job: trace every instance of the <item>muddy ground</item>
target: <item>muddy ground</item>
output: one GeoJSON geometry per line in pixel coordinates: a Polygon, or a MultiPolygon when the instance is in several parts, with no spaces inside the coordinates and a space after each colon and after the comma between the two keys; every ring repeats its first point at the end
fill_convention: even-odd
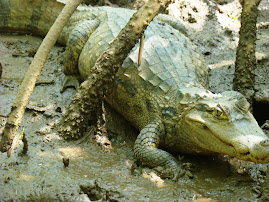
{"type": "MultiPolygon", "coordinates": [[[[138,131],[106,105],[106,115],[108,136],[92,134],[82,140],[67,142],[57,135],[53,130],[61,118],[75,92],[75,89],[68,89],[61,95],[60,90],[63,77],[63,57],[64,47],[55,46],[49,56],[29,103],[15,141],[11,158],[7,158],[6,154],[0,153],[0,201],[93,201],[97,200],[110,201],[242,201],[269,201],[268,180],[265,176],[268,169],[268,164],[257,164],[242,161],[224,156],[212,156],[208,157],[179,155],[183,163],[191,163],[192,178],[184,176],[177,182],[160,178],[150,169],[136,167],[132,148],[138,131]],[[28,144],[28,151],[26,155],[22,155],[23,145],[21,135],[24,131],[28,144]],[[69,165],[63,163],[63,159],[69,159],[69,165]]],[[[226,90],[231,90],[236,48],[238,41],[238,33],[240,25],[240,15],[241,7],[238,1],[221,0],[215,1],[188,0],[178,1],[168,7],[167,12],[177,18],[186,26],[189,36],[198,47],[204,55],[210,71],[210,87],[213,92],[220,92],[226,90]]],[[[2,77],[0,81],[0,131],[1,133],[7,118],[3,116],[8,114],[19,86],[30,63],[42,39],[32,36],[0,35],[0,59],[3,69],[2,77]]],[[[259,9],[257,49],[256,92],[254,114],[261,125],[268,119],[269,91],[268,65],[269,61],[269,4],[268,0],[262,0],[259,9]]],[[[138,1],[134,4],[127,4],[131,7],[139,6],[142,1],[138,1]]]]}

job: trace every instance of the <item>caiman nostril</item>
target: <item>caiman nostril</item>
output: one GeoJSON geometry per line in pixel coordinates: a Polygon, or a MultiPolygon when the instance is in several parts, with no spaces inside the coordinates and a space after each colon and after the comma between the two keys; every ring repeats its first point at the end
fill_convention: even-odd
{"type": "Polygon", "coordinates": [[[260,142],[260,145],[265,146],[269,146],[269,139],[265,140],[264,140],[260,142]]]}

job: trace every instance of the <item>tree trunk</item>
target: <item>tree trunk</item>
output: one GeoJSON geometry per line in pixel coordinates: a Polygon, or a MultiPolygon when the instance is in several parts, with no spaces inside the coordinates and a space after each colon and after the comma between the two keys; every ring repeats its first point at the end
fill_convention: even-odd
{"type": "Polygon", "coordinates": [[[65,139],[77,139],[84,135],[87,129],[87,125],[90,123],[96,125],[97,115],[100,111],[105,92],[111,85],[116,74],[119,68],[131,50],[139,40],[149,24],[160,11],[165,8],[167,4],[171,2],[171,0],[148,0],[132,17],[124,28],[113,41],[110,46],[98,59],[94,66],[88,79],[82,83],[78,91],[72,100],[66,114],[65,114],[58,127],[59,133],[63,135],[65,139]]]}
{"type": "Polygon", "coordinates": [[[258,11],[257,13],[257,8],[261,0],[244,0],[242,3],[241,26],[239,34],[240,36],[239,42],[236,55],[235,70],[233,82],[233,89],[243,94],[250,103],[252,108],[253,103],[253,99],[255,91],[254,90],[254,72],[256,65],[255,49],[256,33],[256,26],[258,11]]]}
{"type": "Polygon", "coordinates": [[[6,152],[9,157],[11,153],[12,143],[15,136],[23,115],[31,94],[34,88],[35,84],[43,66],[50,51],[56,42],[62,30],[75,10],[82,0],[69,0],[68,2],[61,12],[53,25],[46,36],[39,48],[28,70],[20,87],[15,100],[11,109],[11,111],[8,116],[7,122],[5,126],[0,144],[0,149],[2,152],[6,152]]]}

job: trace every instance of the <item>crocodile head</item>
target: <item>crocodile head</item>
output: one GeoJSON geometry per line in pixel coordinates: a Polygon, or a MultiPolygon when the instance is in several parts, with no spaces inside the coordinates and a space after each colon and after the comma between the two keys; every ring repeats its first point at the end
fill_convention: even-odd
{"type": "Polygon", "coordinates": [[[185,115],[185,120],[191,134],[192,141],[199,145],[203,149],[207,151],[215,152],[229,155],[243,160],[247,160],[259,163],[269,163],[269,137],[264,134],[257,123],[255,119],[249,111],[249,104],[245,98],[240,93],[233,91],[227,91],[218,96],[218,97],[202,99],[189,110],[185,115]]]}

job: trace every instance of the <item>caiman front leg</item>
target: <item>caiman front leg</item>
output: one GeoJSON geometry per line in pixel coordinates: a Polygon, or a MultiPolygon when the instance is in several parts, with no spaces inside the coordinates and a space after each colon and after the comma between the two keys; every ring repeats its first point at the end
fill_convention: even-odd
{"type": "Polygon", "coordinates": [[[97,18],[93,20],[85,20],[79,23],[75,26],[71,32],[67,43],[66,50],[64,56],[64,70],[65,78],[64,78],[60,92],[63,93],[66,88],[69,87],[75,87],[77,91],[80,84],[79,79],[79,74],[78,63],[80,54],[85,44],[88,40],[90,36],[96,29],[99,26],[100,22],[97,18]]]}
{"type": "Polygon", "coordinates": [[[69,87],[74,87],[77,91],[78,89],[80,84],[79,79],[79,75],[65,75],[63,82],[62,80],[62,84],[61,88],[60,93],[62,93],[69,87]]]}
{"type": "Polygon", "coordinates": [[[162,140],[163,141],[165,133],[165,128],[164,124],[160,121],[154,121],[149,123],[146,127],[142,129],[135,142],[134,148],[134,152],[135,156],[139,163],[146,166],[153,168],[161,168],[161,172],[163,177],[173,178],[175,180],[178,178],[180,169],[175,159],[172,155],[165,151],[157,148],[162,140]]]}

